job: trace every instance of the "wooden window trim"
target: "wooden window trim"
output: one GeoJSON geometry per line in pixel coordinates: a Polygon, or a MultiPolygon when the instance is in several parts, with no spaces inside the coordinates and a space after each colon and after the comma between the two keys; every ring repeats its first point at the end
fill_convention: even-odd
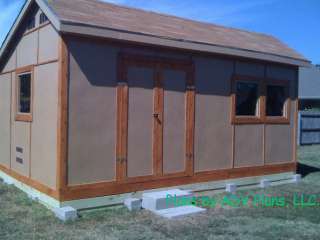
{"type": "Polygon", "coordinates": [[[267,116],[267,113],[265,113],[265,117],[264,122],[270,124],[290,124],[290,118],[291,110],[290,112],[291,107],[290,92],[290,82],[287,80],[279,80],[269,79],[265,79],[264,84],[265,93],[264,95],[266,99],[267,93],[267,87],[268,85],[277,86],[281,86],[285,87],[287,99],[284,105],[285,110],[284,111],[284,116],[267,116]]]}
{"type": "Polygon", "coordinates": [[[231,79],[231,123],[234,124],[290,124],[291,105],[290,94],[290,81],[286,80],[278,80],[267,78],[262,78],[250,76],[242,75],[233,75],[231,79]],[[259,107],[259,111],[257,116],[236,116],[236,89],[235,89],[237,81],[250,82],[255,82],[259,84],[259,101],[258,105],[259,107]],[[267,86],[272,85],[284,86],[286,89],[287,99],[285,105],[285,116],[278,116],[272,117],[266,115],[266,104],[267,86]]]}
{"type": "Polygon", "coordinates": [[[232,77],[231,86],[231,100],[232,104],[231,113],[231,118],[232,124],[259,124],[263,122],[264,116],[264,100],[261,96],[263,95],[262,80],[261,78],[252,77],[252,76],[239,75],[235,75],[232,77]],[[236,113],[236,83],[238,82],[253,82],[258,84],[259,94],[258,110],[258,114],[255,116],[237,116],[236,113]]]}
{"type": "Polygon", "coordinates": [[[15,99],[14,103],[15,115],[15,121],[28,122],[32,122],[33,120],[33,95],[34,83],[33,85],[34,79],[34,66],[32,65],[24,67],[18,69],[15,71],[16,75],[15,81],[16,79],[15,86],[15,99]],[[24,74],[26,73],[30,73],[31,75],[31,88],[30,107],[30,113],[22,113],[18,112],[18,106],[19,86],[19,76],[24,74]]]}

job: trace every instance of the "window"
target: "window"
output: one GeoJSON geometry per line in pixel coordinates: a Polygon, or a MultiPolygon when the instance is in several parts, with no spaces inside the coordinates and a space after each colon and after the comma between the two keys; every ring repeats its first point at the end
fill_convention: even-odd
{"type": "Polygon", "coordinates": [[[27,31],[32,30],[34,27],[35,29],[35,18],[33,17],[28,21],[27,26],[27,31]]]}
{"type": "Polygon", "coordinates": [[[283,86],[268,85],[267,88],[266,107],[266,112],[267,116],[273,116],[271,117],[280,116],[285,116],[285,104],[287,99],[286,88],[283,86]]]}
{"type": "Polygon", "coordinates": [[[16,90],[17,88],[16,95],[16,121],[32,121],[32,80],[33,68],[31,67],[27,67],[16,71],[17,80],[16,83],[16,90]]]}
{"type": "Polygon", "coordinates": [[[40,14],[40,19],[39,20],[40,24],[43,24],[47,22],[48,20],[47,16],[43,13],[40,14]]]}
{"type": "Polygon", "coordinates": [[[279,80],[261,79],[244,76],[234,76],[232,83],[232,118],[231,120],[233,124],[263,123],[279,123],[290,124],[290,111],[289,86],[289,82],[284,80],[279,80]]]}
{"type": "Polygon", "coordinates": [[[259,107],[258,108],[259,96],[259,85],[256,83],[244,82],[240,82],[239,80],[236,85],[236,115],[239,116],[257,116],[259,107]]]}

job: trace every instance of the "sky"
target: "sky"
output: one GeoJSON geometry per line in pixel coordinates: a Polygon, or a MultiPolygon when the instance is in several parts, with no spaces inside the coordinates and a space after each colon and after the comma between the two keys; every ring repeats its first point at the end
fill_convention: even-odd
{"type": "MultiPolygon", "coordinates": [[[[320,64],[320,0],[219,0],[182,0],[178,1],[168,0],[102,0],[105,1],[128,6],[187,18],[236,28],[273,35],[281,40],[289,46],[297,51],[315,64],[320,64]]],[[[2,43],[19,12],[25,0],[0,0],[0,43],[2,43]]]]}

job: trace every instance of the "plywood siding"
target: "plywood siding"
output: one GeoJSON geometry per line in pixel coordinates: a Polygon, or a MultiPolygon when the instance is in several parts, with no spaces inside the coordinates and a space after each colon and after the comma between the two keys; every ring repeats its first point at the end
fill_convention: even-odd
{"type": "Polygon", "coordinates": [[[68,180],[69,184],[76,184],[106,181],[112,181],[115,177],[115,158],[116,114],[116,68],[117,70],[116,59],[117,53],[114,49],[100,45],[91,44],[90,42],[69,42],[70,58],[69,109],[68,148],[68,180]]]}
{"type": "Polygon", "coordinates": [[[232,127],[230,121],[230,81],[233,71],[233,62],[224,60],[203,58],[197,58],[195,62],[196,70],[195,84],[196,86],[196,97],[195,142],[195,171],[198,172],[219,169],[224,169],[232,167],[232,127]]]}
{"type": "Polygon", "coordinates": [[[40,29],[38,35],[39,33],[39,50],[38,61],[40,62],[44,62],[49,61],[53,59],[58,59],[59,49],[59,39],[58,35],[56,31],[53,27],[52,25],[48,25],[45,27],[40,29]]]}
{"type": "Polygon", "coordinates": [[[17,48],[17,66],[18,68],[34,64],[37,64],[37,57],[38,49],[37,51],[38,45],[38,32],[36,31],[34,32],[29,34],[23,37],[20,41],[17,48]]]}
{"type": "Polygon", "coordinates": [[[133,177],[144,176],[153,174],[153,159],[152,154],[153,132],[152,134],[153,126],[153,93],[154,81],[153,79],[154,73],[153,69],[129,67],[127,81],[128,79],[129,92],[128,103],[129,101],[128,110],[128,160],[127,171],[128,177],[133,177]]]}
{"type": "Polygon", "coordinates": [[[6,72],[11,71],[17,68],[16,67],[17,62],[16,64],[17,58],[17,51],[13,51],[10,56],[7,62],[4,67],[3,72],[6,72]]]}
{"type": "Polygon", "coordinates": [[[1,164],[7,167],[10,167],[10,146],[11,136],[10,138],[11,130],[11,122],[10,124],[11,116],[11,74],[9,73],[10,74],[0,75],[0,164],[1,164]]]}
{"type": "Polygon", "coordinates": [[[31,151],[32,155],[31,164],[31,178],[47,185],[55,189],[56,180],[57,140],[57,130],[56,130],[58,110],[58,63],[39,66],[35,68],[34,79],[34,91],[33,118],[31,136],[31,151]]]}
{"type": "Polygon", "coordinates": [[[165,70],[163,74],[164,102],[164,109],[163,132],[163,171],[165,174],[179,172],[183,172],[185,169],[185,154],[186,150],[185,141],[186,136],[185,132],[186,124],[186,104],[185,100],[186,82],[186,76],[185,72],[179,71],[165,70]]]}
{"type": "Polygon", "coordinates": [[[294,157],[293,155],[294,153],[294,128],[295,130],[294,121],[296,108],[297,88],[297,78],[296,71],[291,68],[280,67],[271,65],[267,67],[266,73],[268,78],[280,80],[289,80],[290,88],[291,107],[290,116],[290,125],[266,125],[266,147],[266,164],[276,164],[280,163],[293,161],[294,157]]]}

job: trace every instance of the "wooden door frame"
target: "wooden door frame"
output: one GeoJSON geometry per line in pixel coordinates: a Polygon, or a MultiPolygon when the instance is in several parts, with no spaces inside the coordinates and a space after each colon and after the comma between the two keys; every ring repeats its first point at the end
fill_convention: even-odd
{"type": "Polygon", "coordinates": [[[117,98],[117,124],[116,157],[116,180],[119,182],[140,182],[159,179],[180,177],[193,176],[194,172],[194,140],[195,118],[195,98],[194,75],[194,65],[192,61],[186,60],[171,59],[159,57],[153,57],[123,53],[120,53],[118,57],[118,75],[117,98]],[[154,77],[155,85],[153,98],[154,106],[153,111],[161,114],[159,115],[161,122],[163,122],[164,94],[163,86],[161,86],[164,69],[179,70],[186,72],[186,81],[185,102],[186,114],[185,119],[186,123],[185,132],[185,171],[177,173],[163,174],[163,126],[157,125],[154,120],[153,127],[152,153],[153,163],[153,175],[133,177],[129,178],[127,177],[128,131],[128,75],[128,66],[133,67],[144,67],[154,69],[154,77]]]}

